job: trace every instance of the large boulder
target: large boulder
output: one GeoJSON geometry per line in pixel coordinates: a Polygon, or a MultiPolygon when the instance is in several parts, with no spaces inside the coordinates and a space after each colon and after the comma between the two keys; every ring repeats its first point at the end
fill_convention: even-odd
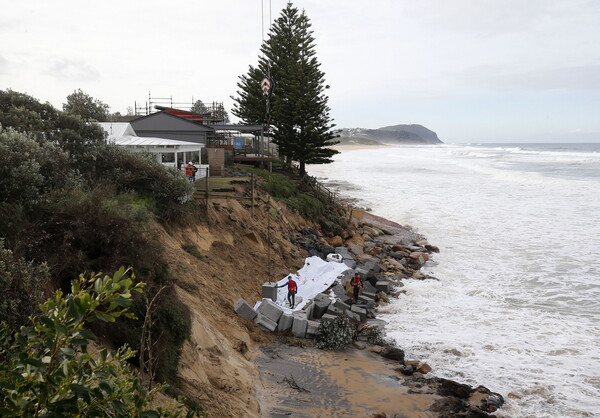
{"type": "Polygon", "coordinates": [[[404,351],[398,348],[394,347],[387,347],[381,352],[381,356],[388,359],[393,360],[400,362],[404,362],[405,355],[404,351]]]}

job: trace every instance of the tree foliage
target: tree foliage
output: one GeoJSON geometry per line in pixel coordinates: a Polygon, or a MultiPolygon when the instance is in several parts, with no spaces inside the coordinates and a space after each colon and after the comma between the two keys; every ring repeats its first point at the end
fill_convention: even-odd
{"type": "Polygon", "coordinates": [[[248,73],[240,77],[233,113],[247,123],[268,124],[273,130],[273,142],[277,144],[280,154],[290,161],[298,161],[300,168],[300,173],[305,174],[305,164],[322,164],[332,162],[331,157],[338,152],[328,147],[336,144],[336,135],[332,130],[335,126],[330,117],[324,76],[316,56],[314,39],[310,21],[304,12],[300,12],[290,2],[272,26],[268,39],[263,43],[261,50],[263,54],[257,68],[250,66],[248,73]],[[266,77],[272,80],[273,86],[268,102],[271,107],[268,114],[260,86],[260,80],[266,77]]]}
{"type": "Polygon", "coordinates": [[[104,122],[109,120],[109,106],[98,99],[94,99],[93,97],[79,89],[68,95],[66,99],[68,101],[63,106],[63,111],[69,114],[78,115],[85,121],[91,121],[104,122]]]}
{"type": "Polygon", "coordinates": [[[206,114],[210,113],[210,111],[206,105],[200,100],[197,100],[192,106],[190,109],[191,112],[201,114],[206,114]]]}
{"type": "Polygon", "coordinates": [[[161,386],[146,390],[141,380],[135,376],[127,362],[135,353],[125,346],[113,353],[104,348],[95,351],[89,348],[96,337],[87,327],[92,321],[114,322],[121,316],[132,316],[129,311],[133,293],[142,291],[143,283],[134,283],[132,274],[121,267],[112,277],[99,274],[82,275],[72,283],[71,292],[68,296],[57,290],[55,297],[42,304],[40,316],[34,318],[31,325],[23,328],[11,338],[5,326],[0,334],[0,356],[3,360],[0,366],[0,412],[3,416],[24,417],[59,416],[182,416],[182,405],[152,410],[150,404],[161,386]]]}

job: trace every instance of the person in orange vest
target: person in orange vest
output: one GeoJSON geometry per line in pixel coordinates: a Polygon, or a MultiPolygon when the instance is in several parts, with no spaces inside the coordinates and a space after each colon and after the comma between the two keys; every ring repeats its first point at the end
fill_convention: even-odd
{"type": "Polygon", "coordinates": [[[192,182],[193,180],[194,173],[193,169],[194,167],[191,161],[185,166],[185,174],[189,181],[192,182]]]}
{"type": "Polygon", "coordinates": [[[285,283],[279,286],[276,287],[280,288],[283,287],[287,285],[288,287],[288,292],[287,299],[291,309],[293,309],[295,305],[295,295],[297,292],[297,288],[298,288],[296,283],[291,276],[287,283],[285,283]]]}
{"type": "Polygon", "coordinates": [[[355,273],[354,277],[351,279],[350,283],[353,288],[353,295],[356,303],[358,301],[359,293],[359,288],[362,287],[364,288],[362,279],[360,277],[358,273],[355,273]]]}

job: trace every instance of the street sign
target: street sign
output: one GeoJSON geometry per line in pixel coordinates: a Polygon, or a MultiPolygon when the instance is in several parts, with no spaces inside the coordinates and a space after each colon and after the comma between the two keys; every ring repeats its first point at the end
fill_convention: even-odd
{"type": "Polygon", "coordinates": [[[271,89],[271,82],[268,78],[264,78],[260,83],[261,88],[263,92],[263,95],[267,96],[269,93],[271,89]]]}

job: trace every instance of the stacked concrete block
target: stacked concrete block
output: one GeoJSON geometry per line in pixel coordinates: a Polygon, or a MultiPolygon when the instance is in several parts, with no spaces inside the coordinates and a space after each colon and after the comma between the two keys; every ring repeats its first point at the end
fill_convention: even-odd
{"type": "Polygon", "coordinates": [[[362,267],[358,267],[355,269],[355,273],[358,273],[359,277],[364,280],[367,279],[367,276],[369,272],[368,270],[361,266],[362,267]]]}
{"type": "Polygon", "coordinates": [[[254,321],[261,328],[271,332],[275,331],[277,327],[277,322],[272,320],[266,316],[260,313],[259,312],[254,321]]]}
{"type": "Polygon", "coordinates": [[[378,273],[382,270],[377,259],[377,261],[369,260],[371,261],[367,261],[364,265],[364,268],[374,273],[378,273]]]}
{"type": "Polygon", "coordinates": [[[375,286],[378,292],[381,291],[387,294],[391,293],[390,292],[390,283],[391,282],[387,281],[380,280],[379,282],[378,280],[375,286]]]}
{"type": "MultiPolygon", "coordinates": [[[[375,304],[375,300],[363,295],[360,295],[358,299],[358,303],[365,306],[370,309],[374,308],[375,304]]],[[[357,305],[352,305],[355,306],[357,305]]]]}
{"type": "Polygon", "coordinates": [[[350,310],[351,312],[359,315],[360,317],[360,321],[364,321],[366,318],[367,313],[366,309],[360,307],[355,304],[354,306],[353,304],[350,310]]]}
{"type": "Polygon", "coordinates": [[[345,287],[340,284],[337,285],[333,287],[333,291],[337,298],[345,297],[346,295],[346,291],[345,287]]]}
{"type": "Polygon", "coordinates": [[[308,320],[307,323],[306,334],[306,338],[314,338],[318,328],[320,324],[319,322],[315,321],[308,320]]]}
{"type": "Polygon", "coordinates": [[[277,283],[275,282],[265,282],[262,286],[262,298],[269,299],[273,301],[277,301],[277,283]]]}
{"type": "Polygon", "coordinates": [[[326,314],[328,314],[336,316],[340,316],[342,315],[344,311],[341,309],[332,304],[328,306],[326,314]]]}
{"type": "Polygon", "coordinates": [[[305,338],[308,324],[308,320],[304,314],[300,313],[293,313],[292,334],[299,338],[305,338]]]}
{"type": "Polygon", "coordinates": [[[362,292],[362,296],[368,297],[369,298],[375,301],[377,297],[375,292],[367,292],[366,290],[362,292]]]}
{"type": "Polygon", "coordinates": [[[346,303],[343,301],[338,299],[334,304],[335,307],[343,312],[344,312],[350,309],[350,304],[346,303]]]}
{"type": "Polygon", "coordinates": [[[374,286],[368,281],[363,281],[364,289],[363,293],[366,292],[376,294],[377,292],[377,288],[374,286]]]}
{"type": "Polygon", "coordinates": [[[313,304],[313,308],[311,318],[318,319],[319,319],[326,313],[328,308],[330,304],[330,300],[329,299],[325,300],[321,299],[319,300],[315,300],[313,304]]]}
{"type": "Polygon", "coordinates": [[[284,313],[280,318],[277,327],[277,331],[283,331],[287,330],[291,328],[293,323],[293,315],[284,313]]]}
{"type": "Polygon", "coordinates": [[[263,301],[257,310],[259,314],[265,316],[276,323],[278,322],[283,312],[282,308],[270,300],[268,299],[263,299],[263,301]]]}
{"type": "Polygon", "coordinates": [[[234,303],[233,308],[236,313],[244,318],[251,320],[255,319],[257,315],[256,311],[242,298],[240,298],[234,303]]]}
{"type": "Polygon", "coordinates": [[[352,310],[348,310],[344,312],[346,316],[351,322],[358,323],[362,322],[361,321],[361,318],[359,314],[356,313],[351,311],[352,310]]]}
{"type": "Polygon", "coordinates": [[[326,313],[321,318],[321,322],[329,322],[335,320],[337,317],[338,316],[326,313]]]}
{"type": "Polygon", "coordinates": [[[357,264],[355,260],[351,259],[343,259],[343,263],[350,269],[354,269],[355,268],[357,264]]]}

